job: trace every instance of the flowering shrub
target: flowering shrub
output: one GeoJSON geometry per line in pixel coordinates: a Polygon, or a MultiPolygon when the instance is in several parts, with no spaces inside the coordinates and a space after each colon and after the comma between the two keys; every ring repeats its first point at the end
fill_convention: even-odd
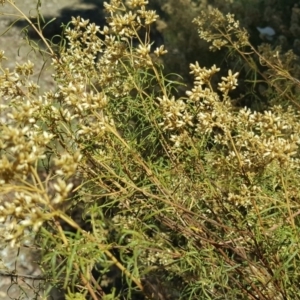
{"type": "MultiPolygon", "coordinates": [[[[40,36],[52,61],[54,88],[42,94],[38,85],[30,79],[35,69],[31,62],[16,66],[13,71],[1,67],[0,86],[1,103],[0,140],[0,222],[9,225],[1,228],[1,238],[14,247],[20,246],[29,235],[34,235],[36,248],[41,249],[41,264],[46,280],[65,291],[67,299],[222,299],[297,299],[299,275],[299,167],[299,106],[295,90],[299,82],[288,67],[288,55],[278,51],[274,58],[272,50],[259,52],[250,43],[246,32],[232,14],[225,15],[214,9],[193,20],[201,38],[210,43],[213,51],[224,49],[235,54],[235,59],[241,59],[251,74],[259,74],[266,89],[261,98],[271,98],[264,110],[257,111],[251,107],[241,107],[232,95],[239,87],[240,73],[232,69],[221,71],[215,64],[210,68],[202,67],[197,61],[189,66],[194,79],[193,87],[181,98],[176,91],[182,85],[168,79],[160,59],[168,51],[162,46],[152,51],[149,37],[151,26],[158,18],[157,12],[146,9],[147,0],[113,0],[104,4],[107,14],[107,26],[101,28],[75,15],[65,30],[66,46],[55,52],[39,30],[27,19],[40,36]],[[264,71],[254,67],[256,60],[266,67],[264,71]]],[[[15,6],[11,0],[0,3],[15,6]]],[[[1,62],[6,54],[1,52],[1,62]]]]}

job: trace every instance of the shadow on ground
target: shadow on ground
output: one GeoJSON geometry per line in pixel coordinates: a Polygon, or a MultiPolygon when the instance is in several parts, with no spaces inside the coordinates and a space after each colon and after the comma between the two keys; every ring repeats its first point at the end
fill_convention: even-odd
{"type": "MultiPolygon", "coordinates": [[[[54,43],[58,43],[60,39],[59,38],[63,33],[63,27],[68,24],[71,20],[73,15],[75,17],[79,16],[84,19],[89,19],[91,23],[95,23],[100,26],[104,26],[106,22],[103,4],[103,1],[91,0],[84,0],[74,6],[67,6],[59,10],[59,15],[55,15],[47,14],[47,16],[43,16],[43,20],[40,19],[42,30],[44,37],[48,39],[53,41],[54,43]]],[[[16,26],[27,32],[29,38],[34,40],[39,39],[38,35],[28,24],[26,20],[21,20],[15,23],[15,27],[16,26]]],[[[32,17],[32,22],[37,26],[37,18],[33,19],[32,17]]]]}

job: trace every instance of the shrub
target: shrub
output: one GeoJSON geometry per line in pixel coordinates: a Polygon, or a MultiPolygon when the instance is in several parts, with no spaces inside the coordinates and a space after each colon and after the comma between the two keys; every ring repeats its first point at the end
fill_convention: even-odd
{"type": "MultiPolygon", "coordinates": [[[[37,27],[28,20],[44,42],[45,48],[39,49],[52,58],[55,88],[40,95],[39,86],[31,80],[34,68],[31,62],[16,66],[14,70],[3,69],[0,79],[1,107],[1,129],[0,191],[3,202],[0,208],[0,222],[10,222],[0,235],[12,246],[19,246],[31,233],[35,238],[35,246],[41,250],[41,265],[50,284],[63,289],[67,299],[227,299],[297,299],[299,276],[299,141],[299,104],[296,93],[299,83],[294,74],[293,62],[296,58],[291,52],[283,53],[266,45],[257,50],[250,44],[247,33],[231,13],[226,15],[215,9],[193,20],[201,38],[211,44],[211,50],[224,49],[246,70],[248,85],[263,85],[263,93],[254,94],[258,104],[268,99],[257,111],[252,105],[241,107],[241,100],[253,99],[251,94],[233,96],[239,85],[239,73],[232,70],[221,70],[216,66],[202,68],[197,61],[189,66],[194,79],[193,88],[186,90],[186,96],[178,98],[176,92],[183,85],[173,81],[164,73],[160,58],[166,52],[163,46],[152,52],[149,36],[150,25],[158,18],[155,11],[145,9],[146,0],[123,1],[113,0],[105,4],[108,25],[103,28],[75,16],[64,30],[67,43],[56,53],[37,27]]],[[[5,4],[15,6],[12,1],[7,0],[5,4]]]]}

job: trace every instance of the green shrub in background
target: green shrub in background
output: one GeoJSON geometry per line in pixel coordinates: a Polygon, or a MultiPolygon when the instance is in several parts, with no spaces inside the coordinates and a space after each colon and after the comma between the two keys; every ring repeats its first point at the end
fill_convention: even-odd
{"type": "MultiPolygon", "coordinates": [[[[209,51],[209,44],[204,40],[197,37],[197,28],[191,22],[194,18],[198,17],[201,12],[208,13],[215,7],[219,9],[225,16],[228,13],[234,14],[236,19],[240,21],[240,27],[246,28],[252,45],[256,49],[262,45],[262,43],[267,41],[272,48],[279,47],[283,50],[279,51],[285,53],[291,50],[298,55],[300,54],[299,46],[300,42],[298,38],[300,30],[299,23],[300,10],[296,0],[285,1],[279,0],[262,0],[264,1],[250,0],[245,1],[237,0],[228,1],[218,0],[211,1],[203,0],[170,0],[166,1],[158,0],[153,0],[148,4],[152,7],[159,10],[161,18],[157,22],[156,28],[164,34],[165,46],[169,51],[168,55],[163,57],[164,69],[169,73],[175,73],[179,74],[184,78],[183,82],[191,89],[193,79],[189,72],[188,64],[193,63],[197,60],[203,66],[207,68],[216,63],[222,70],[217,76],[224,76],[227,69],[232,69],[234,73],[240,72],[239,85],[235,91],[234,98],[239,98],[239,94],[247,94],[247,97],[243,97],[243,101],[239,101],[241,105],[251,106],[258,110],[263,109],[261,100],[264,98],[264,103],[268,102],[268,96],[264,97],[265,86],[259,82],[261,78],[259,74],[249,74],[249,66],[244,64],[244,60],[236,57],[235,52],[227,52],[221,49],[213,54],[209,51]],[[258,27],[263,28],[269,26],[277,33],[269,40],[258,32],[258,27]],[[258,84],[253,85],[253,77],[258,84]]],[[[299,64],[298,60],[292,59],[293,55],[289,57],[289,66],[293,68],[293,76],[299,78],[299,64]]],[[[251,58],[257,65],[255,69],[264,70],[256,56],[251,58]]],[[[178,96],[184,95],[184,91],[180,88],[178,96]]],[[[173,78],[180,80],[178,76],[173,75],[173,78]]]]}
{"type": "MultiPolygon", "coordinates": [[[[299,82],[294,75],[293,62],[296,58],[291,52],[283,53],[266,45],[257,50],[249,43],[247,34],[231,14],[224,15],[214,8],[193,20],[201,38],[210,44],[213,51],[222,49],[246,70],[248,83],[254,87],[261,84],[261,94],[256,95],[257,103],[267,98],[267,104],[262,104],[259,111],[239,105],[243,94],[232,96],[239,86],[239,74],[231,69],[222,71],[216,65],[205,67],[196,62],[189,66],[195,81],[184,97],[177,98],[177,90],[183,86],[164,74],[160,58],[167,53],[163,46],[151,53],[150,26],[158,17],[156,12],[146,9],[147,0],[124,1],[113,0],[105,4],[108,27],[101,28],[75,16],[64,30],[67,43],[57,54],[35,25],[31,24],[44,41],[45,49],[40,49],[51,56],[56,87],[42,94],[31,78],[34,68],[31,62],[16,66],[14,70],[1,69],[0,85],[1,101],[0,145],[1,153],[0,166],[1,222],[10,222],[0,236],[13,246],[21,245],[26,236],[34,233],[36,246],[41,250],[41,265],[50,285],[64,289],[69,299],[298,299],[299,265],[299,155],[300,131],[297,92],[299,82]],[[106,286],[116,286],[121,283],[124,288],[107,290],[106,286]],[[259,63],[265,67],[262,72],[259,63]]],[[[0,3],[15,6],[10,0],[0,3]]],[[[1,61],[6,53],[1,52],[1,61]]]]}

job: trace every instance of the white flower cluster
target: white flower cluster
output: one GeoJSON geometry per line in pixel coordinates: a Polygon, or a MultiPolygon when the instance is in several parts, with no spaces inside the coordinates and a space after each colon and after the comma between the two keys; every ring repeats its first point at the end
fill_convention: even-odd
{"type": "Polygon", "coordinates": [[[163,115],[163,117],[164,121],[158,125],[162,125],[164,130],[173,130],[180,129],[187,125],[193,126],[192,120],[192,116],[186,112],[186,105],[184,101],[182,100],[175,100],[175,97],[171,97],[171,99],[170,99],[165,96],[161,97],[163,98],[158,98],[163,115]]]}

